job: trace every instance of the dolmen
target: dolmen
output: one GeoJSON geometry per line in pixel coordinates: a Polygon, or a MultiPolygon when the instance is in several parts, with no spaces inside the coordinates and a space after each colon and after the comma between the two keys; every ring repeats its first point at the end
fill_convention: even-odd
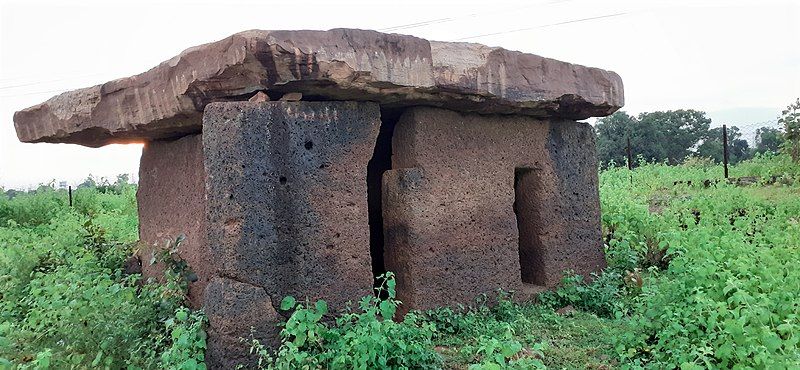
{"type": "MultiPolygon", "coordinates": [[[[430,41],[411,36],[352,29],[335,29],[327,31],[248,31],[190,49],[141,74],[62,94],[13,115],[17,135],[22,142],[70,143],[93,147],[116,143],[143,143],[138,189],[139,235],[146,253],[155,253],[178,235],[186,235],[177,252],[197,277],[190,285],[189,297],[194,307],[204,307],[210,323],[207,358],[211,368],[227,368],[244,361],[249,349],[239,338],[257,337],[274,346],[278,340],[278,324],[288,313],[277,309],[283,297],[327,301],[334,314],[372,291],[375,277],[387,271],[396,273],[396,290],[404,311],[470,303],[480,296],[510,290],[523,300],[559,283],[566,269],[586,276],[605,267],[601,234],[595,135],[591,126],[578,120],[609,115],[624,105],[621,77],[613,72],[479,44],[430,41]]],[[[155,276],[160,267],[143,257],[145,276],[155,276]]]]}

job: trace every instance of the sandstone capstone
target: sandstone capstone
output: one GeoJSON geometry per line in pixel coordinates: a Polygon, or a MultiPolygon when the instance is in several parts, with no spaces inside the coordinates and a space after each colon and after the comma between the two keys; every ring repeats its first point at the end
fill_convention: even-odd
{"type": "Polygon", "coordinates": [[[329,31],[245,31],[216,42],[194,47],[144,73],[84,89],[67,92],[38,105],[17,112],[14,117],[18,138],[24,142],[73,143],[95,147],[113,143],[137,142],[178,137],[202,131],[201,114],[208,103],[223,101],[245,101],[258,91],[266,91],[274,100],[286,93],[300,93],[312,100],[375,101],[388,108],[424,105],[481,113],[497,113],[578,119],[611,114],[624,104],[622,81],[616,73],[499,48],[467,43],[432,42],[411,36],[352,29],[334,29],[329,31]]]}

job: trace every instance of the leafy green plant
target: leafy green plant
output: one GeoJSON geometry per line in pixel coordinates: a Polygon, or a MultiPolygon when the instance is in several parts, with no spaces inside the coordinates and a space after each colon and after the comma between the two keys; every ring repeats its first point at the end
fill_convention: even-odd
{"type": "Polygon", "coordinates": [[[33,192],[19,192],[12,198],[0,197],[0,295],[0,367],[25,368],[155,368],[169,364],[182,364],[176,360],[185,353],[202,363],[202,350],[196,347],[194,352],[182,349],[184,335],[171,336],[185,328],[200,337],[199,313],[192,313],[188,322],[181,321],[184,311],[175,311],[183,305],[185,291],[169,290],[169,286],[186,287],[177,280],[179,276],[167,276],[167,285],[143,284],[140,276],[123,274],[123,261],[130,255],[136,235],[136,221],[135,186],[119,185],[102,193],[93,188],[80,188],[75,194],[84,194],[84,208],[67,206],[66,192],[45,186],[33,192]],[[161,354],[169,349],[165,358],[161,354]]]}
{"type": "Polygon", "coordinates": [[[205,360],[206,338],[205,326],[207,320],[201,311],[191,311],[184,307],[180,307],[176,312],[173,318],[168,319],[165,324],[168,331],[170,332],[171,344],[161,355],[161,367],[169,369],[192,370],[202,370],[206,369],[205,360]]]}
{"type": "Polygon", "coordinates": [[[586,283],[581,275],[566,273],[559,288],[540,294],[539,299],[546,306],[556,309],[567,306],[572,306],[605,317],[615,317],[620,318],[628,314],[629,308],[630,296],[634,294],[638,284],[627,284],[623,275],[613,270],[608,270],[602,274],[594,276],[594,280],[586,283]]]}
{"type": "Polygon", "coordinates": [[[542,350],[546,347],[543,343],[538,343],[532,348],[524,348],[522,344],[514,338],[512,326],[506,326],[503,336],[499,338],[492,336],[479,336],[475,345],[466,346],[462,348],[462,353],[467,356],[471,356],[478,361],[469,365],[469,370],[522,369],[542,369],[546,368],[541,359],[543,356],[542,350]]]}
{"type": "Polygon", "coordinates": [[[784,138],[785,140],[783,148],[791,157],[795,163],[800,162],[800,97],[795,102],[789,105],[786,109],[782,111],[781,115],[777,121],[784,126],[784,138]]]}
{"type": "Polygon", "coordinates": [[[400,303],[396,298],[394,277],[392,273],[387,273],[379,278],[383,280],[373,296],[365,296],[359,303],[358,312],[347,312],[335,319],[332,324],[324,320],[329,309],[324,301],[318,301],[313,304],[306,302],[297,302],[293,297],[285,297],[281,303],[281,309],[294,311],[281,331],[282,343],[274,358],[268,355],[262,346],[255,342],[251,351],[259,355],[261,366],[270,369],[328,368],[333,369],[412,368],[422,369],[439,367],[441,360],[433,349],[432,337],[435,329],[433,324],[422,322],[415,313],[406,314],[402,322],[393,321],[400,303]]]}
{"type": "MultiPolygon", "coordinates": [[[[683,166],[644,165],[633,172],[633,182],[611,177],[617,174],[604,172],[601,188],[605,225],[615,227],[614,239],[629,242],[609,243],[609,249],[642,245],[643,236],[651,235],[657,245],[666,247],[670,257],[669,266],[662,270],[644,269],[641,293],[629,303],[632,326],[630,330],[615,338],[617,349],[627,366],[657,368],[789,368],[799,366],[800,348],[794,331],[797,326],[800,291],[786,287],[800,284],[800,276],[792,266],[798,262],[797,248],[800,235],[797,223],[800,206],[795,190],[777,187],[743,188],[719,182],[709,187],[686,184],[687,177],[697,185],[698,177],[683,166]],[[658,213],[636,210],[633,205],[653,193],[667,194],[670,200],[658,213]],[[630,234],[617,232],[628,229],[630,234]]],[[[719,176],[716,168],[698,173],[709,179],[719,176]]],[[[755,165],[746,161],[737,172],[755,165]]],[[[797,171],[784,164],[778,164],[790,171],[797,171]]],[[[756,158],[761,166],[765,158],[756,158]]],[[[770,168],[778,168],[777,160],[770,168]]],[[[646,267],[641,259],[638,266],[646,267]]]]}
{"type": "MultiPolygon", "coordinates": [[[[170,302],[175,302],[182,305],[188,303],[185,301],[188,284],[197,280],[197,276],[189,267],[187,262],[180,257],[179,250],[181,245],[187,237],[183,234],[179,234],[175,239],[165,241],[163,248],[153,248],[150,253],[149,260],[146,262],[151,265],[156,264],[160,264],[164,265],[163,271],[164,278],[161,284],[163,290],[162,295],[171,298],[170,302]]],[[[173,310],[179,308],[173,306],[173,310]]]]}
{"type": "MultiPolygon", "coordinates": [[[[762,180],[754,186],[739,187],[722,180],[722,167],[709,161],[689,160],[679,167],[640,160],[634,171],[612,166],[599,174],[603,232],[608,269],[588,280],[567,272],[561,287],[541,295],[538,303],[516,303],[511,295],[500,292],[496,301],[481,297],[472,304],[409,313],[399,320],[393,275],[387,274],[373,296],[365,297],[352,309],[330,308],[323,302],[298,301],[287,297],[281,303],[289,318],[283,327],[281,347],[272,349],[253,339],[249,343],[260,368],[280,369],[421,368],[619,368],[800,368],[800,298],[798,266],[800,256],[800,168],[787,153],[776,154],[769,151],[731,167],[731,176],[758,176],[762,180]]],[[[66,192],[45,185],[34,191],[0,194],[0,368],[167,368],[202,369],[206,339],[203,313],[185,308],[186,281],[195,278],[177,254],[183,238],[172,239],[153,260],[166,266],[162,285],[145,284],[139,275],[123,274],[122,265],[137,237],[135,186],[119,181],[115,184],[101,181],[100,187],[86,186],[76,190],[75,208],[67,207],[66,192]]]]}

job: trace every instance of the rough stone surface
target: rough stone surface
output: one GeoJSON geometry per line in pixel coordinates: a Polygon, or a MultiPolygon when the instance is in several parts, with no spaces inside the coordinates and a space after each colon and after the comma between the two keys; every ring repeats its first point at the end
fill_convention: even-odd
{"type": "Polygon", "coordinates": [[[189,299],[193,306],[198,307],[202,304],[203,290],[215,271],[209,253],[207,236],[204,158],[202,144],[202,137],[198,135],[190,135],[174,141],[155,141],[145,144],[141,158],[137,196],[139,216],[139,235],[144,249],[139,251],[143,272],[146,277],[163,278],[164,263],[151,264],[151,255],[163,250],[169,240],[175,240],[178,235],[183,234],[187,237],[178,248],[178,254],[186,261],[198,278],[197,282],[189,283],[189,299]]]}
{"type": "Polygon", "coordinates": [[[277,348],[280,329],[278,325],[282,320],[273,306],[273,301],[263,288],[225,278],[218,277],[211,280],[205,292],[205,299],[206,303],[204,310],[209,322],[209,337],[206,355],[206,361],[210,369],[236,369],[238,365],[252,365],[254,361],[253,357],[249,352],[249,344],[242,341],[242,337],[248,341],[252,336],[268,346],[277,348]]]}
{"type": "Polygon", "coordinates": [[[271,100],[267,94],[262,91],[258,91],[258,92],[247,100],[250,102],[262,102],[269,101],[271,100]]]}
{"type": "Polygon", "coordinates": [[[392,169],[384,174],[383,203],[386,269],[397,273],[398,298],[406,304],[405,309],[426,309],[444,305],[470,302],[483,293],[491,294],[499,289],[524,292],[557,285],[565,268],[585,275],[605,267],[600,228],[597,170],[592,129],[590,125],[562,120],[539,120],[532,117],[465,114],[434,108],[412,108],[405,112],[395,127],[392,148],[392,169]]]}
{"type": "Polygon", "coordinates": [[[26,142],[58,142],[97,146],[118,142],[129,142],[176,137],[201,131],[201,113],[206,105],[214,101],[246,100],[257,91],[264,90],[278,97],[287,92],[299,92],[310,100],[341,100],[374,101],[390,107],[428,105],[484,113],[516,113],[541,117],[551,116],[578,119],[611,114],[624,104],[622,81],[615,73],[518,52],[475,44],[432,42],[411,36],[350,29],[334,29],[329,31],[246,31],[216,42],[194,47],[144,73],[88,88],[68,92],[16,113],[14,119],[19,140],[26,142]]]}
{"type": "Polygon", "coordinates": [[[302,93],[293,92],[291,93],[287,93],[282,96],[279,100],[280,101],[298,101],[302,100],[302,93]]]}
{"type": "Polygon", "coordinates": [[[370,293],[373,279],[370,262],[367,192],[367,164],[372,154],[380,124],[379,107],[374,103],[336,102],[212,103],[205,108],[203,136],[208,195],[209,244],[220,276],[263,288],[272,299],[279,302],[285,296],[326,300],[332,309],[342,309],[349,300],[355,302],[362,296],[370,293]]]}

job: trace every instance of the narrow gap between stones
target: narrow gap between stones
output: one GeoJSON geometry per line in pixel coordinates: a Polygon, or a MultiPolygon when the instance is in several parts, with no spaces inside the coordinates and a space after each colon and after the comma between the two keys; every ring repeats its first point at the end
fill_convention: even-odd
{"type": "Polygon", "coordinates": [[[516,217],[518,229],[518,245],[521,279],[524,284],[543,286],[545,282],[545,273],[543,261],[543,248],[540,237],[543,227],[536,208],[538,203],[536,197],[540,195],[539,172],[531,168],[515,168],[514,177],[514,191],[515,195],[513,209],[516,217]]]}
{"type": "Polygon", "coordinates": [[[402,112],[402,109],[393,109],[381,108],[381,124],[372,156],[368,163],[367,172],[368,212],[370,239],[370,251],[372,270],[375,287],[380,283],[376,278],[386,272],[384,261],[384,235],[382,209],[382,177],[385,171],[391,169],[392,139],[395,126],[402,112]]]}

